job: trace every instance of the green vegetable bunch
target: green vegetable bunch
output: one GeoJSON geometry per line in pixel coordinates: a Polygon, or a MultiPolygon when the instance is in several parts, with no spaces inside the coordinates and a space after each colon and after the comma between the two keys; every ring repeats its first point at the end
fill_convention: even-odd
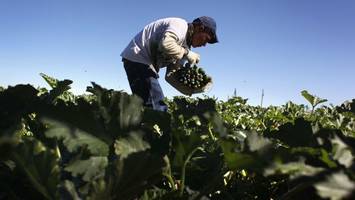
{"type": "Polygon", "coordinates": [[[187,87],[194,89],[199,89],[204,87],[209,83],[212,81],[211,77],[207,76],[204,70],[201,68],[195,65],[191,67],[190,68],[189,64],[186,64],[185,67],[179,68],[176,72],[177,80],[182,84],[187,87]]]}

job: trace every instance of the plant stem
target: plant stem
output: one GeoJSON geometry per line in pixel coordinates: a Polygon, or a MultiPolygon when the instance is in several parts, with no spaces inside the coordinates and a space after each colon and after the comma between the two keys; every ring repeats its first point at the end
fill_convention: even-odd
{"type": "Polygon", "coordinates": [[[210,123],[208,126],[208,131],[209,135],[213,141],[216,141],[216,138],[212,132],[210,123]]]}
{"type": "Polygon", "coordinates": [[[184,162],[182,169],[181,176],[181,184],[179,190],[180,188],[179,192],[179,196],[182,197],[184,189],[185,183],[185,173],[187,164],[190,160],[195,152],[199,150],[203,151],[203,148],[201,147],[196,147],[193,151],[189,153],[186,159],[184,162]]]}

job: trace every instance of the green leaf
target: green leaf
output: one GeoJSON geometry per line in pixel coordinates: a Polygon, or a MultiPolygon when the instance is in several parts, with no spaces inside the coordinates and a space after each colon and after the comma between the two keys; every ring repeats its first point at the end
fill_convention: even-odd
{"type": "Polygon", "coordinates": [[[351,151],[350,147],[346,144],[336,135],[335,136],[335,137],[331,139],[331,141],[333,148],[334,159],[338,161],[341,164],[348,168],[353,164],[353,160],[354,158],[351,152],[351,151]]]}
{"type": "Polygon", "coordinates": [[[149,187],[163,179],[163,173],[167,164],[162,155],[158,155],[151,152],[148,145],[142,138],[140,132],[131,132],[127,138],[119,139],[115,144],[116,152],[120,158],[111,163],[109,170],[106,174],[108,179],[106,182],[113,184],[107,188],[116,198],[125,199],[132,199],[149,187]]]}
{"type": "Polygon", "coordinates": [[[110,130],[110,132],[106,129],[100,117],[101,117],[99,112],[94,104],[86,101],[84,99],[80,99],[76,104],[69,102],[58,101],[58,103],[54,105],[52,104],[43,104],[39,109],[38,113],[39,117],[42,122],[47,119],[52,121],[56,121],[59,126],[65,126],[67,130],[77,129],[85,132],[104,141],[108,144],[112,144],[119,130],[110,130]],[[60,122],[63,125],[59,125],[60,122]]]}
{"type": "Polygon", "coordinates": [[[21,119],[26,115],[34,111],[37,103],[39,99],[37,96],[38,91],[30,85],[17,85],[13,87],[9,87],[4,91],[0,93],[0,135],[5,135],[5,134],[9,135],[13,135],[19,125],[20,127],[21,119]]]}
{"type": "Polygon", "coordinates": [[[245,144],[241,146],[240,142],[230,138],[221,138],[219,141],[223,151],[225,160],[229,168],[233,170],[239,170],[246,169],[255,171],[260,170],[270,164],[274,160],[273,156],[277,154],[272,154],[272,143],[268,139],[253,132],[249,132],[246,141],[245,139],[245,144]]]}
{"type": "Polygon", "coordinates": [[[59,167],[58,163],[59,159],[54,151],[46,148],[43,144],[36,140],[32,138],[24,138],[24,143],[19,144],[15,150],[11,154],[12,159],[15,163],[17,168],[25,174],[24,178],[28,179],[31,183],[33,188],[43,195],[47,199],[58,199],[58,192],[57,187],[59,184],[59,167]]]}
{"type": "Polygon", "coordinates": [[[40,77],[41,75],[43,79],[48,83],[51,88],[56,88],[58,83],[58,80],[47,75],[43,73],[40,73],[40,77]]]}
{"type": "Polygon", "coordinates": [[[142,128],[146,134],[145,135],[147,140],[151,145],[151,149],[155,152],[159,152],[164,155],[169,153],[171,146],[171,134],[172,130],[171,121],[171,116],[169,113],[165,112],[158,111],[151,109],[144,109],[144,113],[142,121],[142,128]]]}
{"type": "Polygon", "coordinates": [[[319,167],[314,167],[310,165],[305,164],[305,159],[302,159],[302,158],[298,161],[285,163],[277,162],[274,163],[270,166],[264,169],[264,175],[267,176],[278,174],[286,174],[290,175],[291,179],[293,179],[302,176],[313,176],[319,173],[320,172],[324,171],[324,169],[319,167]]]}
{"type": "Polygon", "coordinates": [[[313,108],[317,106],[319,104],[327,101],[327,99],[323,99],[313,95],[309,94],[308,91],[304,90],[302,91],[301,92],[302,96],[311,104],[313,108]]]}
{"type": "Polygon", "coordinates": [[[48,102],[54,102],[54,103],[58,100],[56,99],[61,99],[65,101],[73,101],[74,99],[73,95],[67,91],[72,88],[69,85],[73,83],[73,81],[67,79],[60,81],[45,74],[41,73],[40,74],[44,79],[50,86],[52,89],[50,91],[48,96],[46,96],[48,102]]]}
{"type": "Polygon", "coordinates": [[[225,137],[229,135],[229,131],[231,131],[225,126],[223,121],[220,115],[216,112],[206,112],[204,115],[205,118],[212,124],[213,132],[215,132],[218,136],[219,137],[225,137]]]}
{"type": "Polygon", "coordinates": [[[263,134],[268,137],[277,139],[281,141],[282,143],[291,147],[309,146],[311,147],[315,145],[317,143],[313,134],[313,132],[312,127],[310,122],[306,121],[303,118],[299,118],[295,120],[294,124],[292,123],[287,123],[279,127],[279,130],[275,131],[267,131],[263,134]]]}
{"type": "Polygon", "coordinates": [[[355,114],[355,99],[351,99],[353,100],[348,100],[344,102],[339,106],[336,107],[336,110],[339,112],[350,112],[354,114],[355,114]]]}
{"type": "Polygon", "coordinates": [[[221,144],[224,153],[225,161],[229,169],[238,170],[254,168],[253,167],[258,164],[257,163],[254,157],[251,155],[238,152],[233,152],[231,146],[234,144],[229,144],[225,142],[223,142],[222,145],[221,144]]]}
{"type": "Polygon", "coordinates": [[[112,193],[118,197],[124,199],[131,199],[141,193],[146,189],[157,183],[162,180],[165,169],[166,164],[163,159],[163,157],[152,154],[148,150],[130,154],[128,157],[123,160],[118,160],[115,163],[115,172],[110,172],[109,182],[114,182],[112,193]]]}
{"type": "Polygon", "coordinates": [[[74,176],[82,175],[82,179],[87,182],[89,182],[101,177],[103,177],[105,172],[105,169],[108,163],[107,157],[99,157],[93,156],[86,160],[76,160],[65,167],[65,170],[69,172],[74,176]]]}
{"type": "Polygon", "coordinates": [[[259,135],[255,132],[249,132],[246,139],[248,146],[250,151],[255,152],[261,153],[266,151],[272,147],[273,147],[273,143],[267,138],[263,137],[259,135]]]}
{"type": "Polygon", "coordinates": [[[328,176],[327,176],[326,180],[315,184],[315,187],[319,196],[323,198],[328,198],[332,200],[345,199],[347,199],[348,195],[355,191],[355,182],[348,177],[344,172],[340,171],[341,172],[334,173],[328,176]]]}
{"type": "Polygon", "coordinates": [[[106,130],[111,131],[115,131],[111,134],[117,133],[118,130],[127,129],[134,126],[138,126],[142,119],[142,112],[143,110],[142,99],[135,95],[128,95],[127,93],[114,91],[105,89],[98,85],[93,82],[92,81],[93,87],[88,87],[86,91],[93,93],[97,98],[98,107],[100,114],[103,119],[106,126],[106,130]]]}
{"type": "Polygon", "coordinates": [[[202,142],[200,135],[193,133],[189,135],[184,134],[186,133],[175,131],[173,133],[173,140],[175,140],[173,146],[175,154],[172,163],[173,166],[177,168],[181,168],[183,165],[185,160],[190,153],[196,148],[201,146],[202,142]]]}
{"type": "Polygon", "coordinates": [[[130,154],[142,151],[144,151],[150,148],[150,145],[142,139],[142,132],[131,132],[127,135],[129,135],[129,137],[123,138],[120,139],[115,142],[114,146],[116,155],[118,155],[120,159],[124,159],[130,155],[130,154]]]}
{"type": "Polygon", "coordinates": [[[216,103],[214,99],[206,98],[208,99],[199,99],[201,98],[195,99],[185,98],[179,97],[175,97],[173,101],[174,103],[175,108],[173,112],[176,116],[180,115],[184,115],[186,119],[187,118],[190,118],[194,116],[198,116],[199,118],[204,120],[204,115],[211,112],[212,113],[216,112],[216,103]]]}
{"type": "Polygon", "coordinates": [[[308,163],[309,164],[316,164],[316,166],[321,166],[327,168],[333,168],[337,167],[337,163],[333,160],[329,152],[324,149],[325,148],[315,147],[295,147],[287,149],[290,154],[289,157],[299,157],[303,158],[304,157],[308,163]]]}
{"type": "Polygon", "coordinates": [[[70,152],[74,152],[81,147],[86,146],[90,152],[94,155],[101,156],[108,156],[108,145],[104,142],[98,138],[93,135],[82,130],[76,127],[71,126],[68,124],[48,118],[42,118],[43,122],[48,124],[48,128],[45,133],[46,137],[53,138],[62,139],[64,144],[70,152]]]}
{"type": "Polygon", "coordinates": [[[154,126],[155,125],[159,127],[161,133],[159,134],[163,134],[168,135],[171,130],[171,117],[170,113],[166,112],[162,112],[151,109],[146,109],[145,108],[142,122],[150,126],[154,126]]]}

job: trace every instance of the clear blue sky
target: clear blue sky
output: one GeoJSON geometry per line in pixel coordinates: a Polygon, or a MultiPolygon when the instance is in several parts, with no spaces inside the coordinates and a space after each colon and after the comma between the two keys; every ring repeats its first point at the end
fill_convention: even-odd
{"type": "MultiPolygon", "coordinates": [[[[44,73],[59,79],[70,79],[74,81],[72,91],[78,94],[83,93],[92,80],[106,88],[131,92],[121,62],[120,53],[136,33],[145,25],[153,20],[165,17],[181,17],[189,21],[199,16],[206,15],[213,17],[217,22],[217,32],[220,43],[200,48],[192,49],[201,55],[200,65],[213,77],[214,87],[205,94],[223,99],[233,95],[234,89],[240,97],[249,98],[249,103],[256,105],[260,104],[262,88],[264,92],[264,105],[281,105],[290,100],[296,103],[307,103],[299,93],[305,89],[311,93],[323,98],[336,105],[355,97],[355,0],[255,0],[203,1],[195,0],[165,1],[161,0],[147,1],[91,0],[0,0],[0,85],[4,86],[22,83],[29,83],[35,86],[48,87],[38,73],[44,73]]],[[[181,95],[165,82],[164,78],[160,78],[160,82],[166,96],[181,95]]],[[[160,71],[160,76],[164,77],[165,69],[160,71]]]]}

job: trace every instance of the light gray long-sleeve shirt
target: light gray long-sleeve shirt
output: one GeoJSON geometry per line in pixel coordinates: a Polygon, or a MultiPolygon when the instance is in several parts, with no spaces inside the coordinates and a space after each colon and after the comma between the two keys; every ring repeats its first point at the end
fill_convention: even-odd
{"type": "Polygon", "coordinates": [[[186,35],[188,28],[188,23],[184,19],[178,18],[164,18],[153,22],[145,26],[142,31],[137,34],[128,45],[121,54],[122,57],[131,61],[136,62],[142,63],[148,65],[158,74],[160,68],[167,66],[169,64],[173,64],[182,59],[184,55],[187,51],[186,39],[186,35]]]}

